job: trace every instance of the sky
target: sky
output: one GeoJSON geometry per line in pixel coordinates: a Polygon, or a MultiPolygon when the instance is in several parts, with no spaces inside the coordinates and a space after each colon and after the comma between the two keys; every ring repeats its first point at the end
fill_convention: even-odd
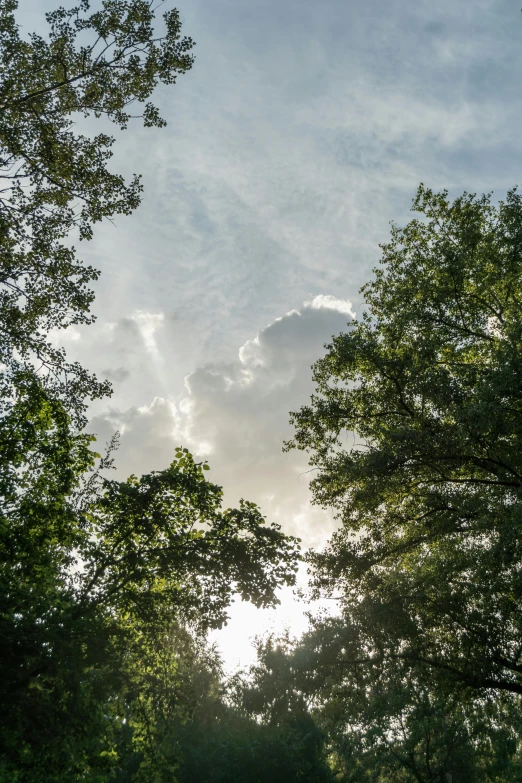
{"type": "MultiPolygon", "coordinates": [[[[136,214],[97,227],[94,240],[78,246],[79,255],[102,272],[94,305],[97,325],[56,336],[76,359],[114,383],[114,396],[92,408],[90,426],[101,446],[117,428],[122,434],[117,463],[119,477],[167,467],[178,444],[210,462],[210,478],[224,487],[227,506],[244,497],[259,503],[267,518],[303,540],[303,547],[322,547],[336,524],[329,512],[311,505],[306,455],[282,452],[282,442],[291,435],[287,414],[305,404],[313,390],[310,367],[324,352],[324,345],[365,307],[359,290],[380,258],[379,244],[388,240],[390,220],[402,224],[409,220],[411,202],[419,183],[451,193],[493,191],[495,200],[520,181],[522,157],[522,16],[519,3],[506,0],[320,0],[179,0],[183,32],[196,40],[194,67],[172,87],[158,89],[154,98],[169,126],[150,130],[135,125],[117,136],[112,167],[127,176],[141,172],[146,193],[136,214]]],[[[297,634],[305,627],[303,608],[287,590],[277,611],[259,611],[240,603],[233,606],[229,626],[213,636],[229,670],[253,660],[252,635],[289,626],[297,634]]],[[[25,31],[40,27],[49,0],[20,0],[19,18],[25,31]]]]}

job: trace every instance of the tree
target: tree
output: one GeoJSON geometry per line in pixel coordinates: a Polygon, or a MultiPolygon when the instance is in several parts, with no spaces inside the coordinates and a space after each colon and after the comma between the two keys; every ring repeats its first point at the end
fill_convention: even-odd
{"type": "MultiPolygon", "coordinates": [[[[166,728],[187,705],[179,698],[178,664],[179,646],[172,642],[172,627],[190,624],[199,631],[223,624],[233,591],[260,607],[277,604],[276,591],[281,584],[292,584],[297,566],[297,541],[282,534],[276,525],[267,526],[254,504],[244,502],[238,509],[221,510],[222,489],[205,480],[205,464],[195,462],[187,450],[178,450],[176,459],[167,470],[122,482],[100,479],[100,486],[86,484],[91,495],[74,506],[67,495],[56,496],[51,507],[45,502],[20,507],[20,513],[11,515],[0,576],[5,598],[2,609],[2,675],[0,695],[2,747],[0,780],[30,781],[96,780],[121,759],[117,747],[123,742],[142,771],[131,780],[167,780],[161,748],[166,728]],[[67,538],[58,527],[62,516],[76,518],[76,525],[67,525],[67,538]],[[50,529],[55,537],[41,538],[50,529]],[[125,744],[125,733],[133,729],[125,744]],[[7,546],[15,540],[17,548],[7,546]]],[[[50,477],[44,478],[43,486],[52,486],[50,477]]]]}
{"type": "Polygon", "coordinates": [[[522,694],[522,528],[520,523],[522,506],[522,316],[522,199],[514,189],[495,207],[488,196],[463,195],[450,203],[446,192],[437,194],[421,186],[412,207],[422,215],[403,228],[394,226],[375,279],[362,289],[369,310],[333,341],[326,356],[313,368],[317,390],[310,404],[292,416],[297,430],[292,446],[308,451],[317,474],[311,485],[316,502],[335,508],[341,525],[324,553],[310,555],[316,590],[337,597],[349,630],[345,666],[378,661],[406,663],[419,674],[486,692],[522,694]]]}
{"type": "Polygon", "coordinates": [[[103,117],[124,130],[131,118],[130,110],[133,103],[145,103],[142,117],[146,126],[164,126],[156,107],[148,100],[157,83],[172,84],[179,74],[191,69],[191,38],[181,38],[178,11],[172,8],[163,15],[164,34],[157,32],[156,8],[145,0],[104,0],[100,9],[90,14],[88,0],[69,10],[59,8],[45,16],[49,25],[48,39],[33,33],[27,41],[21,39],[14,15],[17,0],[2,0],[0,7],[0,282],[0,361],[3,365],[0,387],[4,401],[16,393],[20,373],[35,372],[47,388],[53,388],[79,423],[84,423],[85,401],[108,393],[111,387],[98,381],[77,364],[67,363],[64,353],[49,342],[49,330],[92,321],[89,310],[93,295],[89,285],[99,274],[79,261],[68,239],[75,231],[81,240],[91,239],[95,222],[133,211],[140,202],[141,183],[136,175],[129,184],[108,169],[114,139],[104,132],[92,137],[76,132],[78,117],[103,117]]]}
{"type": "Polygon", "coordinates": [[[110,456],[101,460],[89,447],[93,439],[84,432],[88,402],[111,391],[52,344],[49,331],[92,322],[90,285],[99,273],[79,262],[71,239],[90,240],[95,222],[132,211],[139,203],[141,186],[137,176],[129,184],[108,169],[113,139],[104,132],[93,137],[76,132],[76,123],[90,115],[126,128],[132,104],[142,103],[144,125],[161,127],[164,123],[149,98],[157,83],[169,84],[192,66],[192,40],[180,37],[179,15],[174,8],[163,15],[164,34],[159,33],[154,5],[144,0],[106,0],[91,14],[86,0],[70,11],[60,8],[46,16],[50,27],[48,40],[35,34],[22,41],[14,16],[16,2],[0,1],[0,393],[0,671],[0,781],[22,783],[127,781],[154,783],[175,781],[176,745],[167,741],[167,731],[195,707],[191,686],[203,630],[223,624],[233,591],[261,607],[275,604],[277,586],[294,582],[298,543],[266,523],[255,505],[243,501],[238,509],[221,509],[222,490],[205,479],[206,464],[196,463],[186,449],[179,449],[169,469],[121,483],[104,478],[99,470],[110,466],[110,456]]]}
{"type": "Polygon", "coordinates": [[[274,783],[334,783],[334,778],[327,765],[323,755],[322,736],[311,720],[277,725],[259,723],[254,718],[230,706],[223,706],[218,715],[200,724],[196,721],[183,725],[178,732],[181,755],[178,777],[181,783],[274,783]]]}
{"type": "MultiPolygon", "coordinates": [[[[376,658],[370,666],[367,662],[354,667],[346,649],[350,640],[350,630],[342,618],[322,616],[313,619],[307,632],[298,640],[272,637],[258,643],[258,660],[245,680],[241,680],[237,692],[248,710],[263,724],[280,727],[307,727],[302,755],[306,757],[305,748],[315,747],[315,761],[329,759],[326,780],[333,779],[341,783],[446,783],[453,780],[483,783],[518,781],[522,770],[520,704],[514,694],[487,694],[479,698],[474,690],[463,688],[445,688],[414,671],[406,661],[384,662],[376,658]]],[[[316,774],[326,774],[326,767],[311,765],[316,774]]]]}
{"type": "Polygon", "coordinates": [[[324,732],[333,767],[342,783],[408,783],[446,783],[450,780],[477,783],[518,781],[522,772],[520,702],[516,695],[484,693],[478,696],[476,690],[439,682],[405,660],[384,660],[376,654],[371,662],[363,660],[355,666],[351,654],[352,630],[342,617],[323,616],[314,619],[307,633],[286,651],[279,664],[279,674],[269,673],[274,692],[289,692],[307,700],[316,724],[324,732]]]}
{"type": "Polygon", "coordinates": [[[181,758],[178,776],[180,783],[310,783],[333,783],[334,778],[327,762],[325,750],[325,736],[316,725],[303,700],[288,686],[278,693],[274,703],[274,694],[284,682],[278,676],[282,655],[273,638],[258,645],[259,663],[248,672],[238,673],[227,681],[221,681],[221,688],[215,691],[213,698],[201,701],[191,720],[177,730],[176,736],[180,745],[181,758]],[[293,698],[285,702],[285,694],[290,696],[291,690],[293,698]]]}
{"type": "MultiPolygon", "coordinates": [[[[49,330],[92,321],[89,310],[93,296],[88,286],[99,274],[80,263],[70,241],[75,230],[81,239],[90,239],[94,222],[132,211],[139,203],[141,186],[137,177],[128,185],[108,168],[113,139],[104,132],[92,138],[75,131],[79,116],[102,116],[124,128],[132,102],[146,102],[158,82],[171,83],[192,64],[190,39],[180,39],[178,13],[173,9],[164,16],[165,34],[155,35],[155,10],[145,2],[106,1],[99,10],[89,16],[87,1],[69,11],[60,8],[46,16],[50,27],[48,40],[35,34],[22,41],[15,18],[16,1],[0,2],[0,445],[0,633],[2,644],[3,757],[0,778],[20,781],[32,763],[32,779],[48,779],[79,759],[88,745],[69,748],[67,738],[80,736],[73,715],[100,715],[102,701],[85,696],[95,691],[85,679],[97,638],[101,661],[115,641],[105,633],[106,620],[100,615],[71,619],[77,608],[69,574],[87,534],[71,501],[81,476],[91,469],[96,455],[88,448],[93,439],[83,432],[87,401],[110,392],[109,384],[99,382],[82,367],[67,362],[64,352],[50,344],[49,330]],[[55,763],[42,751],[53,730],[65,740],[62,746],[47,744],[55,763]],[[41,732],[40,753],[31,751],[31,738],[41,732]],[[33,763],[37,756],[44,766],[38,772],[33,763]]],[[[144,114],[145,125],[162,125],[157,109],[147,102],[144,114]]]]}
{"type": "MultiPolygon", "coordinates": [[[[23,41],[14,16],[18,4],[13,0],[0,1],[0,490],[0,521],[19,532],[13,514],[22,514],[21,497],[31,498],[40,507],[58,502],[73,487],[73,463],[86,469],[91,463],[90,438],[81,431],[86,422],[85,409],[90,400],[110,393],[110,384],[99,381],[77,363],[68,363],[64,351],[51,343],[49,331],[94,320],[88,311],[94,295],[88,285],[99,276],[97,271],[82,264],[70,242],[75,231],[81,239],[90,239],[94,222],[120,214],[129,214],[139,203],[141,186],[137,177],[129,184],[108,169],[114,139],[104,133],[91,137],[77,132],[78,117],[93,115],[125,128],[130,118],[130,106],[145,102],[143,117],[146,126],[165,124],[149,98],[158,82],[169,84],[192,66],[191,39],[181,38],[178,12],[171,8],[163,17],[164,33],[157,32],[156,8],[143,0],[107,0],[91,15],[86,0],[70,11],[60,8],[45,16],[50,27],[48,39],[35,34],[23,41]]],[[[53,516],[48,532],[24,541],[38,540],[43,552],[57,522],[53,516]]],[[[65,531],[67,515],[61,515],[60,534],[63,546],[75,533],[65,531]]]]}

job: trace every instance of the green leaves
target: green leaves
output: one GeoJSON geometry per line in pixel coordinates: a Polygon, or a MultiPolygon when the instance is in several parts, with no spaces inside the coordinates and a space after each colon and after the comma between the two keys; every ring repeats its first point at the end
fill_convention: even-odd
{"type": "Polygon", "coordinates": [[[164,612],[177,613],[179,609],[199,623],[212,627],[221,626],[226,619],[226,609],[235,591],[258,606],[272,605],[277,601],[275,591],[282,584],[293,584],[298,558],[298,546],[295,540],[282,534],[276,525],[267,526],[256,505],[242,501],[239,509],[221,510],[222,489],[205,480],[201,463],[195,463],[187,449],[178,449],[178,457],[168,469],[122,483],[107,480],[102,497],[91,506],[86,543],[79,553],[87,566],[80,588],[81,604],[87,612],[92,599],[99,605],[119,606],[121,611],[145,613],[152,618],[160,618],[164,612]],[[144,589],[148,597],[144,603],[144,589]]]}
{"type": "MultiPolygon", "coordinates": [[[[404,737],[393,740],[388,779],[403,780],[390,772],[398,761],[407,779],[436,780],[435,745],[440,742],[440,760],[451,747],[463,749],[463,760],[445,769],[455,776],[477,780],[487,772],[477,753],[481,742],[496,742],[495,724],[478,723],[476,735],[468,732],[492,692],[508,711],[517,711],[522,690],[522,584],[521,580],[522,414],[520,389],[522,377],[522,197],[510,190],[505,201],[493,206],[489,197],[465,194],[454,201],[421,186],[412,207],[422,215],[403,228],[394,226],[373,281],[363,288],[368,311],[344,333],[334,338],[326,356],[314,366],[316,392],[310,404],[291,416],[297,430],[291,446],[306,450],[317,472],[312,484],[315,501],[336,510],[340,524],[324,553],[309,553],[315,593],[338,598],[341,613],[338,648],[325,646],[317,664],[326,678],[329,665],[332,679],[318,686],[326,699],[339,698],[339,727],[353,722],[352,740],[339,736],[339,748],[351,746],[346,769],[358,763],[357,742],[378,750],[368,768],[385,759],[393,725],[404,725],[404,737]],[[411,766],[418,751],[424,754],[425,773],[411,766]],[[431,747],[422,745],[429,734],[431,747]]],[[[317,634],[318,650],[325,643],[317,634]]]]}
{"type": "Polygon", "coordinates": [[[312,485],[316,501],[337,508],[342,526],[323,555],[311,556],[317,575],[317,588],[341,594],[346,614],[388,654],[398,646],[414,660],[473,686],[522,692],[520,651],[516,640],[522,630],[518,563],[521,555],[519,496],[522,490],[520,381],[522,374],[520,298],[522,294],[522,202],[515,190],[495,209],[487,197],[462,196],[451,205],[446,196],[420,188],[413,206],[426,216],[401,229],[393,227],[391,243],[383,246],[382,268],[363,290],[370,310],[345,334],[335,337],[327,356],[314,367],[317,392],[310,406],[293,415],[296,428],[295,446],[308,450],[319,472],[312,485]],[[347,450],[340,437],[343,431],[355,432],[357,446],[347,450]],[[386,609],[377,622],[373,611],[379,605],[386,609]]]}
{"type": "Polygon", "coordinates": [[[180,783],[205,783],[210,780],[220,783],[256,781],[256,783],[331,783],[335,778],[329,768],[326,757],[325,736],[316,725],[305,705],[297,699],[290,709],[263,711],[265,703],[272,700],[273,692],[279,687],[279,701],[284,703],[288,688],[283,691],[281,680],[271,679],[263,662],[247,677],[238,673],[227,683],[222,682],[218,693],[209,693],[194,712],[192,719],[175,731],[183,753],[178,774],[180,783]]]}
{"type": "Polygon", "coordinates": [[[87,1],[69,10],[62,8],[47,14],[49,37],[32,34],[27,42],[21,39],[14,17],[17,3],[3,2],[0,11],[0,178],[0,361],[3,365],[0,390],[5,398],[10,392],[11,375],[21,362],[25,371],[36,366],[48,387],[54,389],[81,426],[87,400],[110,393],[110,385],[99,382],[78,365],[67,363],[64,353],[49,343],[49,331],[92,321],[89,311],[93,296],[90,286],[100,273],[80,262],[68,238],[75,231],[81,239],[91,239],[95,222],[121,214],[130,214],[140,203],[142,187],[138,176],[129,183],[108,169],[114,139],[103,132],[91,138],[76,132],[74,115],[104,117],[124,128],[131,118],[130,105],[144,103],[144,125],[161,127],[164,123],[154,105],[148,100],[158,83],[172,84],[178,75],[192,68],[192,40],[180,36],[179,15],[173,8],[163,16],[163,34],[158,34],[154,8],[144,0],[106,0],[98,11],[90,14],[87,1]]]}
{"type": "Polygon", "coordinates": [[[3,757],[8,770],[20,772],[20,781],[38,780],[35,767],[42,765],[44,781],[52,770],[58,781],[77,774],[99,776],[120,765],[141,770],[131,780],[148,782],[168,780],[179,752],[165,733],[192,704],[190,694],[182,696],[186,684],[176,671],[186,640],[183,629],[187,624],[198,635],[227,621],[227,609],[235,592],[258,606],[274,606],[278,586],[293,583],[298,560],[297,541],[281,533],[277,525],[267,526],[255,504],[242,502],[238,509],[221,509],[222,488],[206,481],[203,469],[186,449],[181,450],[169,469],[121,482],[102,479],[101,488],[86,482],[81,504],[72,503],[67,491],[51,497],[52,478],[44,471],[40,488],[48,493],[10,510],[4,536],[0,580],[3,594],[0,635],[4,642],[0,694],[3,719],[14,735],[1,734],[9,746],[3,757]],[[28,743],[25,762],[17,740],[22,734],[28,743]],[[67,747],[64,758],[53,749],[67,747]],[[40,721],[50,730],[37,732],[40,721]]]}
{"type": "Polygon", "coordinates": [[[293,584],[298,558],[297,542],[264,520],[256,505],[242,501],[239,508],[222,510],[222,489],[206,480],[207,462],[196,462],[186,448],[178,448],[169,469],[120,482],[105,479],[115,441],[104,458],[90,448],[94,438],[84,433],[88,402],[111,393],[110,385],[99,381],[52,344],[50,333],[74,324],[91,324],[92,283],[100,273],[79,261],[71,239],[90,240],[96,222],[133,211],[140,203],[142,187],[138,175],[128,182],[108,169],[114,139],[105,133],[89,137],[77,132],[78,115],[102,117],[125,129],[137,104],[143,104],[143,124],[160,127],[166,124],[150,99],[158,83],[171,84],[192,66],[192,39],[181,37],[178,11],[169,8],[158,21],[155,8],[145,0],[103,0],[91,14],[87,0],[72,9],[59,8],[48,14],[49,36],[32,35],[23,41],[14,17],[16,2],[0,3],[0,614],[0,780],[21,783],[129,781],[148,783],[173,782],[180,754],[168,731],[184,722],[195,708],[195,681],[209,671],[195,663],[204,629],[223,624],[234,592],[258,606],[274,606],[279,585],[293,584]]]}
{"type": "Polygon", "coordinates": [[[293,642],[286,637],[267,639],[258,643],[258,663],[251,668],[248,679],[238,683],[237,696],[260,721],[279,726],[294,722],[296,717],[307,718],[324,745],[334,779],[348,783],[412,781],[427,783],[451,778],[476,783],[517,781],[521,772],[519,703],[509,694],[478,696],[465,688],[449,688],[411,667],[410,661],[399,658],[387,659],[369,646],[363,649],[359,646],[358,629],[347,624],[342,617],[323,616],[315,618],[302,638],[293,642]]]}

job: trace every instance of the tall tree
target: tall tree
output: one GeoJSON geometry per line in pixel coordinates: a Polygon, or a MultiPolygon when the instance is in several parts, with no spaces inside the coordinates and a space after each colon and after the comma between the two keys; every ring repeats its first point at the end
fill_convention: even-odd
{"type": "Polygon", "coordinates": [[[77,132],[77,117],[101,117],[126,129],[134,103],[144,104],[142,115],[145,126],[164,126],[156,106],[148,100],[158,83],[171,84],[193,65],[191,38],[181,38],[179,15],[175,8],[164,12],[161,28],[154,4],[145,0],[104,0],[99,9],[90,14],[88,0],[69,10],[61,8],[45,15],[50,29],[47,37],[33,33],[27,40],[21,38],[15,16],[17,0],[1,0],[0,7],[0,356],[1,367],[0,390],[4,404],[16,388],[20,371],[37,371],[40,381],[57,393],[81,422],[86,401],[110,390],[77,364],[68,364],[62,351],[50,344],[49,330],[92,321],[89,309],[93,295],[88,285],[98,277],[98,271],[81,263],[69,240],[75,232],[81,241],[91,239],[95,222],[134,211],[140,200],[141,184],[137,175],[127,185],[122,176],[111,172],[108,166],[114,139],[105,132],[93,137],[77,132]]]}
{"type": "Polygon", "coordinates": [[[180,783],[305,783],[334,783],[335,778],[329,766],[326,751],[326,736],[315,723],[302,696],[297,693],[298,683],[290,676],[281,676],[281,662],[287,662],[285,641],[269,639],[258,644],[259,663],[248,671],[238,673],[223,683],[220,698],[205,702],[195,712],[192,721],[184,726],[179,735],[181,743],[182,759],[179,772],[180,783]]]}
{"type": "Polygon", "coordinates": [[[205,480],[206,467],[180,448],[168,470],[119,483],[92,471],[96,456],[89,448],[92,439],[84,432],[86,404],[111,390],[51,344],[49,331],[91,321],[89,285],[99,274],[79,261],[71,240],[90,240],[95,222],[132,211],[139,203],[141,188],[138,176],[128,184],[108,167],[113,139],[105,133],[92,137],[77,132],[78,116],[102,118],[124,129],[131,118],[131,104],[142,103],[145,126],[165,124],[149,98],[157,83],[169,84],[192,66],[192,40],[180,37],[179,13],[172,8],[158,21],[154,4],[140,0],[106,0],[91,14],[86,0],[71,10],[60,8],[47,15],[50,35],[20,38],[13,0],[0,1],[0,461],[0,781],[23,783],[129,781],[152,783],[173,782],[176,759],[164,743],[166,727],[189,711],[192,701],[184,672],[193,650],[187,623],[201,632],[224,622],[233,591],[260,607],[275,604],[277,586],[293,582],[297,556],[297,542],[266,524],[253,503],[223,511],[221,489],[205,480]]]}
{"type": "Polygon", "coordinates": [[[291,721],[298,715],[308,718],[322,742],[335,778],[341,783],[445,783],[453,781],[480,783],[519,781],[522,771],[520,703],[514,694],[485,694],[478,698],[475,690],[443,686],[423,671],[417,671],[406,661],[384,661],[376,656],[370,665],[366,660],[355,667],[349,653],[351,633],[343,618],[323,617],[314,619],[309,629],[297,642],[290,642],[287,638],[266,640],[258,646],[258,660],[249,677],[250,688],[243,687],[243,698],[261,718],[275,725],[291,721]]]}
{"type": "Polygon", "coordinates": [[[71,239],[90,239],[95,222],[132,211],[139,203],[141,187],[138,176],[129,184],[108,169],[114,139],[105,133],[90,137],[77,131],[77,117],[93,115],[126,128],[133,104],[146,104],[142,115],[146,125],[164,125],[149,97],[159,81],[168,84],[192,66],[191,39],[180,37],[179,15],[174,8],[163,14],[163,33],[153,4],[139,0],[105,0],[93,14],[86,0],[68,11],[62,8],[47,14],[48,36],[33,34],[24,41],[15,18],[16,0],[0,1],[0,518],[12,547],[14,537],[45,558],[48,544],[59,536],[64,549],[74,532],[65,528],[75,523],[65,514],[47,514],[48,528],[43,532],[44,514],[38,514],[39,534],[30,533],[25,508],[59,507],[62,499],[70,492],[79,471],[91,464],[90,438],[82,433],[88,401],[110,393],[110,384],[101,382],[77,363],[68,362],[64,352],[50,341],[50,331],[93,320],[89,310],[94,295],[88,286],[99,274],[79,260],[71,239]]]}
{"type": "Polygon", "coordinates": [[[437,194],[421,186],[412,207],[423,216],[401,228],[394,226],[374,280],[362,289],[368,308],[362,319],[332,341],[327,354],[313,369],[317,390],[310,404],[292,416],[297,430],[292,445],[308,451],[317,474],[311,485],[316,502],[335,508],[341,525],[324,553],[311,556],[316,589],[337,597],[350,631],[345,666],[378,660],[404,662],[429,676],[477,689],[522,694],[522,395],[522,198],[514,189],[495,207],[488,196],[464,195],[451,202],[445,192],[437,194]]]}
{"type": "MultiPolygon", "coordinates": [[[[206,464],[196,463],[186,450],[178,450],[176,459],[167,470],[122,482],[100,479],[98,487],[90,481],[79,504],[62,492],[36,503],[34,497],[8,518],[0,567],[0,585],[2,589],[0,708],[0,779],[34,783],[42,781],[94,780],[122,761],[116,747],[122,744],[149,771],[129,780],[169,781],[161,749],[166,729],[187,705],[179,696],[184,687],[177,674],[179,652],[171,629],[189,624],[200,631],[223,624],[234,592],[259,607],[277,604],[276,590],[283,584],[293,584],[297,562],[297,542],[264,521],[255,505],[243,502],[238,509],[221,510],[222,489],[205,479],[206,464]],[[125,741],[125,721],[133,731],[125,741]],[[65,536],[60,523],[67,520],[65,536]]],[[[49,493],[54,477],[42,475],[42,487],[49,493]]]]}

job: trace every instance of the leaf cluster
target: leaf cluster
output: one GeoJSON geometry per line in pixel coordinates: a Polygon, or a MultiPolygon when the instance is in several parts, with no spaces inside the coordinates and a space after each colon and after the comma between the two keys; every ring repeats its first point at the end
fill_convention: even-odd
{"type": "Polygon", "coordinates": [[[142,186],[137,175],[128,184],[108,167],[114,138],[104,133],[93,136],[76,131],[79,118],[93,116],[125,128],[131,118],[130,106],[144,103],[143,124],[160,127],[165,124],[149,99],[157,83],[171,84],[192,66],[192,39],[181,37],[179,15],[175,8],[163,14],[163,31],[157,30],[156,7],[144,0],[106,0],[91,14],[86,0],[71,9],[60,8],[47,14],[48,37],[32,34],[27,41],[21,38],[15,18],[16,0],[4,0],[0,5],[0,289],[0,361],[3,366],[0,390],[4,398],[11,389],[20,362],[36,369],[84,424],[85,397],[95,398],[109,393],[109,384],[99,382],[78,364],[66,363],[65,354],[49,340],[49,333],[69,325],[93,322],[89,311],[93,296],[90,284],[98,278],[98,271],[81,263],[69,239],[75,231],[81,239],[91,239],[94,224],[119,214],[129,214],[139,205],[142,186]]]}
{"type": "Polygon", "coordinates": [[[489,198],[465,194],[451,203],[446,195],[420,188],[413,207],[423,215],[402,229],[393,226],[391,242],[383,246],[382,266],[364,290],[369,310],[343,334],[335,338],[314,373],[317,390],[311,404],[292,416],[296,427],[295,446],[307,450],[318,473],[312,484],[315,501],[335,508],[342,524],[324,553],[311,556],[317,588],[337,597],[358,635],[360,649],[375,649],[380,656],[404,660],[476,688],[522,693],[521,602],[522,544],[520,519],[522,480],[521,380],[522,200],[515,190],[495,208],[489,198]]]}

